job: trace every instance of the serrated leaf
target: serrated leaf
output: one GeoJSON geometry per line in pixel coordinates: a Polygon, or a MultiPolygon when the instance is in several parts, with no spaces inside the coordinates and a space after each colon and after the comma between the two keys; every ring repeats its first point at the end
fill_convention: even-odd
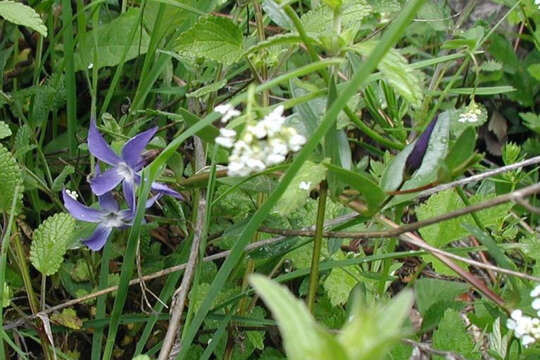
{"type": "Polygon", "coordinates": [[[128,48],[125,61],[128,61],[146,53],[149,45],[149,37],[144,29],[137,30],[134,38],[132,42],[129,41],[131,29],[141,26],[138,21],[140,9],[136,8],[130,8],[130,9],[112,21],[97,28],[97,34],[91,31],[82,34],[74,55],[76,72],[87,68],[91,65],[99,68],[118,65],[122,61],[122,56],[127,45],[128,48]],[[98,46],[96,55],[95,42],[96,36],[98,46]],[[95,55],[98,62],[94,64],[95,55]]]}
{"type": "Polygon", "coordinates": [[[63,257],[71,240],[75,227],[75,220],[69,214],[63,213],[58,213],[45,220],[34,232],[30,252],[30,259],[35,268],[39,270],[42,274],[49,276],[55,274],[58,270],[63,261],[63,257]]]}
{"type": "MultiPolygon", "coordinates": [[[[459,312],[453,309],[446,310],[443,318],[433,336],[433,347],[436,349],[449,351],[461,354],[464,358],[474,360],[481,360],[481,353],[476,349],[473,341],[467,331],[464,323],[459,312]]],[[[444,357],[435,355],[433,359],[442,360],[445,358],[444,357]]]]}
{"type": "Polygon", "coordinates": [[[213,60],[226,65],[232,64],[239,60],[243,53],[243,38],[241,29],[231,20],[226,18],[214,16],[207,16],[199,19],[197,23],[190,29],[181,35],[176,42],[175,49],[182,55],[189,57],[201,57],[206,59],[213,60]]]}
{"type": "MultiPolygon", "coordinates": [[[[395,91],[408,101],[414,106],[420,106],[423,98],[423,92],[420,79],[409,65],[406,59],[395,49],[391,49],[380,62],[377,67],[383,75],[385,80],[393,87],[395,91]]],[[[377,45],[377,41],[371,40],[355,44],[352,49],[364,57],[368,56],[377,45]]]]}
{"type": "MultiPolygon", "coordinates": [[[[317,35],[329,34],[333,32],[333,23],[334,19],[333,10],[328,6],[322,5],[302,15],[301,20],[305,30],[308,34],[317,35]]],[[[358,28],[361,24],[362,19],[372,13],[372,7],[363,0],[349,0],[344,2],[342,9],[341,16],[342,25],[344,29],[354,28],[358,28]]]]}
{"type": "Polygon", "coordinates": [[[427,312],[431,306],[440,301],[453,301],[457,296],[465,292],[470,288],[467,284],[459,282],[436,279],[423,278],[417,280],[415,284],[416,302],[418,310],[423,314],[427,312]]]}
{"type": "Polygon", "coordinates": [[[22,196],[22,185],[23,179],[21,171],[13,155],[0,143],[0,212],[9,212],[11,208],[16,187],[20,186],[18,193],[17,208],[20,208],[22,196]]]}
{"type": "Polygon", "coordinates": [[[3,139],[12,135],[12,133],[8,125],[8,124],[3,121],[0,121],[0,139],[3,139]]]}
{"type": "Polygon", "coordinates": [[[250,278],[250,282],[259,296],[261,297],[270,309],[278,324],[283,340],[288,359],[295,360],[303,360],[307,359],[316,360],[324,360],[329,359],[340,360],[344,360],[348,359],[344,349],[330,334],[316,323],[303,302],[295,297],[284,287],[263,276],[254,274],[250,278]]]}
{"type": "Polygon", "coordinates": [[[283,194],[280,201],[274,207],[273,212],[286,216],[304,204],[308,198],[310,190],[316,187],[320,182],[326,178],[327,168],[324,164],[316,164],[310,161],[306,161],[302,166],[283,194]]]}
{"type": "MultiPolygon", "coordinates": [[[[474,224],[474,222],[470,214],[425,227],[419,230],[424,240],[433,246],[442,247],[450,243],[468,235],[470,233],[460,225],[464,223],[474,224]]],[[[448,213],[466,206],[454,190],[450,189],[433,195],[422,205],[416,207],[416,213],[419,221],[436,216],[448,213]]],[[[499,220],[505,216],[513,205],[510,203],[506,203],[491,208],[485,209],[476,213],[483,225],[488,226],[496,224],[499,220]]],[[[476,195],[469,199],[472,204],[487,200],[492,196],[476,195]]]]}
{"type": "Polygon", "coordinates": [[[534,114],[534,113],[529,112],[527,113],[519,113],[519,116],[523,119],[524,123],[525,126],[537,133],[540,134],[540,117],[538,114],[534,114]]]}
{"type": "Polygon", "coordinates": [[[8,21],[18,25],[22,25],[32,29],[36,31],[45,37],[47,36],[47,29],[38,13],[30,7],[21,3],[7,0],[8,1],[0,1],[0,16],[8,21]]]}
{"type": "MultiPolygon", "coordinates": [[[[329,275],[326,278],[323,284],[325,291],[333,306],[338,306],[346,304],[349,298],[350,293],[358,283],[359,272],[357,268],[353,266],[349,266],[344,269],[340,268],[335,268],[331,270],[329,275]]],[[[340,258],[344,260],[344,255],[340,258]]]]}

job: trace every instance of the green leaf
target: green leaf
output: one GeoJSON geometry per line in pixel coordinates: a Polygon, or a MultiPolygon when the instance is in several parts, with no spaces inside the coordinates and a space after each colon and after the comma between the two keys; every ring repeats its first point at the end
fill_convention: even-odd
{"type": "MultiPolygon", "coordinates": [[[[443,318],[433,336],[433,347],[436,349],[449,351],[460,354],[467,359],[474,360],[481,360],[481,354],[475,346],[473,341],[467,331],[464,323],[459,312],[453,309],[446,310],[443,318]]],[[[444,360],[444,357],[435,355],[433,359],[444,360]]]]}
{"type": "Polygon", "coordinates": [[[528,67],[527,70],[531,76],[540,81],[540,64],[536,63],[538,64],[533,64],[528,67]]]}
{"type": "Polygon", "coordinates": [[[336,174],[341,181],[350,185],[364,196],[368,205],[368,209],[370,213],[376,211],[381,203],[383,202],[386,197],[385,193],[376,183],[371,180],[370,176],[359,170],[354,171],[350,171],[331,164],[325,164],[328,168],[330,172],[336,174]]]}
{"type": "Polygon", "coordinates": [[[463,294],[469,289],[469,285],[460,282],[443,280],[426,278],[416,280],[415,284],[416,302],[417,307],[421,314],[426,314],[430,307],[440,301],[450,301],[455,299],[459,295],[463,294]]]}
{"type": "Polygon", "coordinates": [[[403,182],[406,162],[407,158],[414,148],[415,142],[413,142],[405,147],[402,151],[399,152],[385,169],[382,175],[381,182],[381,187],[384,191],[388,192],[397,190],[403,182]]]}
{"type": "Polygon", "coordinates": [[[8,125],[8,124],[3,121],[0,121],[0,139],[3,139],[12,135],[12,133],[8,125]]]}
{"type": "Polygon", "coordinates": [[[175,45],[175,49],[182,55],[193,58],[200,57],[218,62],[227,65],[237,62],[243,54],[243,39],[241,29],[231,20],[226,18],[214,16],[201,17],[194,26],[179,37],[175,45]]]}
{"type": "Polygon", "coordinates": [[[454,144],[445,160],[445,163],[450,171],[459,168],[462,164],[466,162],[474,152],[475,147],[476,143],[476,130],[472,127],[467,127],[461,134],[454,144]]]}
{"type": "MultiPolygon", "coordinates": [[[[14,194],[17,186],[22,186],[23,179],[21,171],[13,155],[0,143],[0,212],[8,212],[11,208],[14,194]]],[[[17,201],[17,208],[20,208],[22,197],[22,189],[18,190],[19,198],[17,201]]]]}
{"type": "MultiPolygon", "coordinates": [[[[350,266],[345,268],[336,268],[332,269],[324,281],[323,285],[327,295],[333,306],[338,306],[346,304],[349,298],[350,293],[358,283],[358,279],[360,276],[357,266],[350,266]]],[[[342,256],[337,257],[337,260],[342,260],[346,257],[342,254],[342,256]]]]}
{"type": "Polygon", "coordinates": [[[55,178],[51,187],[51,190],[56,191],[60,191],[64,187],[65,181],[67,177],[75,172],[75,168],[71,165],[67,165],[67,166],[63,168],[60,174],[55,178]]]}
{"type": "Polygon", "coordinates": [[[519,113],[519,115],[524,121],[524,125],[526,126],[530,129],[539,134],[540,134],[540,117],[538,114],[534,114],[534,113],[529,112],[527,113],[519,113]]]}
{"type": "Polygon", "coordinates": [[[338,339],[347,351],[350,360],[375,360],[384,359],[386,354],[391,350],[392,346],[398,342],[400,338],[406,336],[407,332],[403,327],[404,321],[406,320],[414,301],[414,297],[411,291],[403,291],[384,306],[377,304],[364,304],[360,303],[356,304],[355,313],[351,316],[349,321],[338,335],[338,339]]]}
{"type": "MultiPolygon", "coordinates": [[[[405,58],[395,49],[391,49],[379,64],[377,68],[381,71],[386,81],[391,85],[394,90],[414,106],[420,106],[423,98],[423,91],[420,78],[416,74],[414,70],[410,66],[405,58]]],[[[378,41],[371,40],[355,44],[352,49],[363,56],[368,56],[376,45],[378,41]]]]}
{"type": "Polygon", "coordinates": [[[227,80],[223,79],[221,80],[213,83],[202,87],[198,89],[187,94],[186,93],[186,97],[201,97],[208,94],[215,92],[216,92],[222,88],[227,84],[227,80]]]}
{"type": "Polygon", "coordinates": [[[297,299],[284,287],[263,276],[255,274],[251,276],[249,281],[257,293],[264,301],[270,309],[278,324],[283,340],[288,359],[293,360],[303,360],[307,359],[316,360],[325,360],[329,359],[342,360],[348,359],[344,349],[329,333],[317,324],[302,301],[297,299]]]}
{"type": "Polygon", "coordinates": [[[279,4],[278,4],[273,0],[264,0],[262,4],[263,9],[268,17],[275,23],[284,29],[291,30],[294,28],[294,25],[290,19],[286,14],[279,4]]]}
{"type": "Polygon", "coordinates": [[[75,71],[86,70],[91,64],[98,68],[120,65],[124,51],[128,46],[125,61],[128,61],[146,53],[149,45],[149,37],[144,29],[138,30],[132,42],[129,42],[130,32],[132,28],[141,26],[138,22],[140,9],[136,8],[131,8],[115,19],[108,23],[100,26],[95,30],[97,34],[92,31],[82,34],[80,39],[74,56],[75,64],[75,71]],[[94,37],[97,37],[97,55],[96,53],[94,37]],[[93,63],[96,55],[98,63],[93,63]]]}
{"type": "Polygon", "coordinates": [[[44,24],[38,13],[30,7],[23,4],[19,2],[12,1],[6,0],[8,1],[0,1],[0,16],[8,21],[13,23],[19,25],[25,26],[32,29],[36,31],[45,37],[47,36],[47,28],[44,24]]]}
{"type": "MultiPolygon", "coordinates": [[[[307,33],[315,36],[331,34],[334,32],[333,26],[334,16],[332,8],[328,6],[322,5],[302,15],[301,20],[304,28],[307,33]]],[[[359,28],[363,18],[371,14],[372,12],[372,7],[363,0],[349,0],[344,2],[341,13],[342,29],[359,28]]]]}
{"type": "Polygon", "coordinates": [[[63,261],[63,257],[71,240],[75,227],[75,220],[69,214],[63,213],[59,213],[50,217],[41,224],[34,232],[30,252],[30,260],[36,269],[45,275],[52,275],[56,273],[63,261]]]}
{"type": "Polygon", "coordinates": [[[326,178],[327,168],[324,164],[316,164],[310,161],[306,161],[302,166],[283,194],[281,200],[274,207],[273,212],[283,216],[285,216],[291,213],[300,207],[305,203],[309,196],[310,191],[317,186],[320,182],[326,178]]]}
{"type": "Polygon", "coordinates": [[[56,313],[51,316],[51,320],[64,326],[68,328],[77,330],[81,329],[83,323],[81,319],[77,315],[74,309],[68,308],[59,313],[60,314],[56,313]]]}
{"type": "Polygon", "coordinates": [[[342,6],[343,2],[343,0],[323,0],[325,4],[329,6],[330,7],[335,10],[338,9],[342,6]]]}
{"type": "MultiPolygon", "coordinates": [[[[424,240],[432,246],[441,247],[468,235],[470,233],[460,225],[464,223],[474,224],[474,222],[470,214],[425,227],[419,230],[424,240]]],[[[432,217],[448,213],[456,210],[465,207],[460,197],[456,194],[454,190],[450,189],[433,195],[423,204],[416,208],[416,213],[419,221],[432,217]]],[[[488,226],[496,224],[500,219],[505,217],[512,206],[511,202],[490,208],[485,209],[476,213],[483,225],[488,226]]],[[[472,204],[487,200],[493,196],[479,195],[475,195],[469,199],[472,204]]]]}

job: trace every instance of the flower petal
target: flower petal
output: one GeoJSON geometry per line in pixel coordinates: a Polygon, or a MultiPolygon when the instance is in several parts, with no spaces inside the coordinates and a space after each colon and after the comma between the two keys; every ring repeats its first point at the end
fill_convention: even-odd
{"type": "Polygon", "coordinates": [[[153,182],[151,186],[151,190],[155,191],[163,195],[167,195],[172,196],[179,199],[180,200],[185,200],[183,196],[179,193],[172,189],[166,185],[158,182],[153,182]]]}
{"type": "Polygon", "coordinates": [[[90,126],[88,134],[88,146],[90,153],[100,160],[108,164],[114,165],[118,164],[121,160],[119,156],[115,154],[98,130],[96,124],[95,119],[91,119],[90,126]]]}
{"type": "Polygon", "coordinates": [[[135,200],[136,202],[135,195],[134,184],[129,182],[130,181],[124,181],[122,184],[123,191],[125,199],[127,203],[128,207],[132,214],[132,218],[135,214],[135,200]]]}
{"type": "Polygon", "coordinates": [[[84,244],[94,251],[98,251],[102,249],[106,242],[109,236],[112,231],[112,228],[103,226],[99,224],[98,226],[92,235],[88,238],[82,241],[84,244]]]}
{"type": "Polygon", "coordinates": [[[118,203],[110,191],[100,196],[98,196],[98,200],[100,205],[103,209],[108,211],[115,212],[119,210],[119,208],[118,203]]]}
{"type": "Polygon", "coordinates": [[[100,196],[114,189],[123,179],[123,178],[118,172],[116,168],[112,168],[96,176],[90,180],[90,185],[92,190],[96,195],[100,196]]]}
{"type": "Polygon", "coordinates": [[[122,158],[127,164],[133,168],[137,167],[137,166],[142,160],[141,154],[153,136],[154,136],[158,129],[158,127],[154,127],[135,136],[128,141],[124,146],[122,150],[122,158]]]}
{"type": "Polygon", "coordinates": [[[63,197],[64,205],[69,212],[74,218],[82,221],[96,223],[100,222],[103,214],[102,212],[96,209],[91,208],[82,204],[70,196],[65,189],[62,192],[63,197]]]}

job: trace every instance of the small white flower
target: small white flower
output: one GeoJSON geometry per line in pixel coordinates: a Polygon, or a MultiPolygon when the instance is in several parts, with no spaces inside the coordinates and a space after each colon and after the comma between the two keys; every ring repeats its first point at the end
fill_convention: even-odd
{"type": "Polygon", "coordinates": [[[536,298],[532,303],[532,308],[536,310],[540,310],[540,298],[536,298]]]}
{"type": "Polygon", "coordinates": [[[306,139],[303,135],[297,134],[296,134],[289,138],[289,146],[292,151],[295,152],[299,151],[304,144],[306,143],[306,139]]]}
{"type": "Polygon", "coordinates": [[[301,190],[305,190],[307,191],[309,190],[311,186],[311,182],[309,182],[301,181],[299,185],[299,187],[301,190]]]}
{"type": "MultiPolygon", "coordinates": [[[[540,285],[538,285],[530,292],[530,296],[532,297],[536,297],[540,296],[540,285]]],[[[540,1],[540,0],[537,0],[539,1],[540,1]]]]}
{"type": "Polygon", "coordinates": [[[231,129],[223,128],[221,128],[220,131],[220,135],[224,137],[227,137],[231,138],[236,136],[236,131],[231,129]]]}
{"type": "Polygon", "coordinates": [[[226,123],[232,118],[240,115],[242,113],[241,112],[237,110],[230,104],[222,104],[215,107],[214,110],[215,111],[223,115],[221,119],[221,123],[226,123]]]}
{"type": "Polygon", "coordinates": [[[252,126],[248,126],[247,128],[247,132],[252,134],[258,139],[262,139],[267,136],[267,132],[265,127],[263,123],[261,122],[260,122],[256,124],[258,125],[252,126]]]}
{"type": "Polygon", "coordinates": [[[88,68],[89,70],[93,68],[94,64],[92,63],[91,62],[88,66],[88,68]]]}
{"type": "Polygon", "coordinates": [[[215,141],[216,143],[217,144],[226,148],[231,148],[234,146],[234,142],[236,134],[236,131],[229,129],[225,128],[221,128],[220,131],[220,136],[216,137],[215,141]]]}
{"type": "Polygon", "coordinates": [[[66,193],[72,198],[76,200],[77,200],[78,196],[78,194],[74,191],[67,189],[66,188],[66,193]]]}

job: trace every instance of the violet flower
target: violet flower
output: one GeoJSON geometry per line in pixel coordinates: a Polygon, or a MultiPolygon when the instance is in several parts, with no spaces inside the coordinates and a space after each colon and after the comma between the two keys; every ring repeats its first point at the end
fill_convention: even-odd
{"type": "MultiPolygon", "coordinates": [[[[131,225],[135,215],[135,208],[131,207],[127,209],[120,210],[117,202],[110,191],[98,197],[100,208],[98,209],[92,208],[82,204],[78,201],[64,189],[62,192],[64,205],[68,211],[75,219],[86,222],[97,223],[97,227],[94,231],[91,236],[81,241],[93,251],[98,251],[102,249],[111,233],[114,228],[123,228],[131,225]]],[[[150,208],[161,195],[157,195],[147,200],[146,204],[146,208],[150,208]]]]}
{"type": "Polygon", "coordinates": [[[405,167],[409,174],[411,174],[419,168],[422,162],[428,146],[431,135],[437,122],[437,117],[430,122],[430,123],[425,130],[420,136],[417,140],[411,152],[407,158],[405,167]]]}
{"type": "MultiPolygon", "coordinates": [[[[122,182],[123,189],[125,198],[130,208],[134,208],[135,197],[134,184],[140,184],[141,176],[137,173],[144,167],[144,161],[142,157],[143,150],[157,131],[157,126],[138,134],[127,141],[123,147],[121,152],[121,156],[117,155],[106,142],[98,130],[94,119],[92,119],[90,125],[88,136],[88,145],[90,153],[100,160],[112,166],[111,168],[100,174],[96,174],[96,176],[90,180],[91,189],[97,196],[101,196],[109,192],[122,182]]],[[[164,184],[157,182],[153,182],[150,189],[164,195],[169,195],[177,198],[183,200],[182,195],[170,188],[164,184]]]]}

